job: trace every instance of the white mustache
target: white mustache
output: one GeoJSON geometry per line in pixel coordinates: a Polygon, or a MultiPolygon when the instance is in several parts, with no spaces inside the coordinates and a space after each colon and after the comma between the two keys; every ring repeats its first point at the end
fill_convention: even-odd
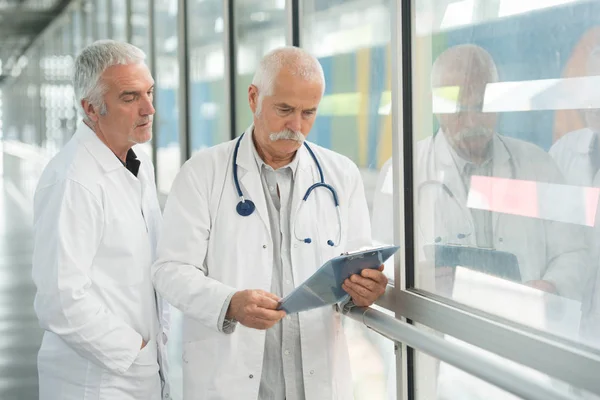
{"type": "Polygon", "coordinates": [[[492,136],[493,132],[494,131],[488,128],[473,128],[471,129],[464,129],[458,132],[457,137],[459,141],[461,140],[474,138],[481,137],[488,137],[492,136]]]}
{"type": "Polygon", "coordinates": [[[292,140],[296,141],[300,143],[303,143],[305,139],[304,135],[301,132],[297,131],[293,131],[289,129],[285,129],[285,130],[275,133],[271,133],[269,136],[270,140],[274,142],[274,141],[283,140],[292,140]]]}

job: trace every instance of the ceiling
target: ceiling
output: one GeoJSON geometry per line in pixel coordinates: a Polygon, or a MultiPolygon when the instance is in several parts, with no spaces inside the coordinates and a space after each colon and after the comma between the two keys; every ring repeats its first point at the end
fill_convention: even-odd
{"type": "Polygon", "coordinates": [[[57,17],[62,11],[72,0],[0,0],[0,45],[0,83],[11,74],[12,67],[33,41],[50,23],[53,19],[57,17]]]}

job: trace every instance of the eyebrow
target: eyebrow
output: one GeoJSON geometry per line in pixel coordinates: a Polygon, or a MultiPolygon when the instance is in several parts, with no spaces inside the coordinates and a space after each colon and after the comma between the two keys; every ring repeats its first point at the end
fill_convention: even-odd
{"type": "MultiPolygon", "coordinates": [[[[131,95],[137,96],[142,92],[138,91],[124,91],[119,95],[119,99],[120,98],[131,95]]],[[[147,90],[150,91],[154,90],[154,85],[147,90]]]]}
{"type": "MultiPolygon", "coordinates": [[[[295,109],[297,108],[292,106],[285,103],[279,103],[275,104],[276,107],[283,108],[295,109]]],[[[315,111],[318,109],[315,107],[314,107],[307,109],[303,109],[303,111],[315,111]]]]}

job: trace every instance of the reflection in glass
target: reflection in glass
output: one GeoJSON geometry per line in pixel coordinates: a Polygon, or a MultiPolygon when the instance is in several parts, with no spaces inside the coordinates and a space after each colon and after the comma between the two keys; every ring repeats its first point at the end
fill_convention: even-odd
{"type": "Polygon", "coordinates": [[[155,104],[158,124],[154,128],[157,144],[157,187],[158,191],[165,194],[169,192],[172,183],[181,165],[181,157],[179,143],[179,116],[178,99],[179,77],[177,28],[177,0],[155,0],[155,22],[156,52],[155,91],[156,95],[155,104]]]}
{"type": "MultiPolygon", "coordinates": [[[[223,2],[219,0],[211,0],[200,2],[192,2],[189,6],[187,17],[189,26],[197,26],[198,29],[188,29],[189,40],[190,102],[191,100],[190,111],[191,150],[194,152],[230,139],[229,127],[226,119],[228,114],[225,92],[225,51],[223,39],[224,34],[223,17],[223,2]]],[[[243,105],[244,110],[248,108],[247,103],[243,105]]]]}
{"type": "MultiPolygon", "coordinates": [[[[600,34],[593,15],[600,11],[598,3],[576,2],[543,7],[535,11],[521,10],[510,12],[483,1],[461,2],[449,4],[432,1],[416,1],[417,36],[413,41],[413,162],[415,222],[415,286],[532,327],[576,340],[590,340],[593,316],[600,311],[600,301],[594,302],[594,283],[599,259],[593,225],[597,215],[598,189],[573,186],[582,183],[565,179],[565,165],[574,167],[583,153],[591,154],[592,135],[571,142],[570,151],[562,151],[563,162],[556,163],[558,150],[547,153],[555,140],[571,130],[580,129],[586,113],[571,113],[582,107],[582,92],[576,78],[595,74],[593,57],[587,57],[600,43],[600,34]],[[558,38],[554,33],[559,25],[563,32],[558,38]],[[497,42],[499,35],[507,40],[497,42]]],[[[393,210],[390,162],[381,171],[375,202],[384,206],[375,209],[380,221],[393,210]]],[[[595,96],[584,94],[594,108],[595,96]]],[[[585,186],[593,186],[589,177],[585,186]]]]}

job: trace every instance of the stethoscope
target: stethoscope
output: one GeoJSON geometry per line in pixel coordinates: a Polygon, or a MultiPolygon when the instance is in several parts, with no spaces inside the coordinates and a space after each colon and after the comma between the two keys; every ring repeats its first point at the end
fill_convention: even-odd
{"type": "MultiPolygon", "coordinates": [[[[326,240],[329,246],[336,247],[340,245],[342,228],[341,215],[337,193],[335,189],[330,185],[325,183],[322,169],[314,153],[308,144],[304,141],[304,145],[308,151],[315,163],[319,172],[320,182],[315,183],[308,188],[304,196],[296,214],[296,219],[302,208],[308,199],[313,190],[320,187],[326,188],[331,192],[336,210],[338,222],[338,234],[336,242],[330,239],[326,240]]],[[[233,156],[233,177],[235,186],[240,200],[235,209],[239,215],[245,217],[250,215],[255,211],[256,207],[252,200],[245,198],[243,194],[239,183],[237,171],[237,157],[240,144],[245,133],[240,136],[236,143],[233,156]]],[[[310,237],[300,238],[296,231],[297,224],[294,224],[294,235],[297,240],[309,244],[313,241],[310,237]]]]}
{"type": "MultiPolygon", "coordinates": [[[[464,220],[468,222],[468,230],[471,232],[460,232],[456,234],[456,238],[462,241],[472,235],[475,231],[475,227],[468,208],[460,203],[458,199],[446,184],[437,180],[427,180],[420,184],[417,189],[417,204],[420,204],[422,191],[425,187],[435,185],[439,186],[443,191],[460,210],[464,220]]],[[[499,141],[503,144],[509,156],[511,173],[511,179],[516,179],[516,167],[514,163],[514,160],[508,148],[500,136],[498,137],[499,141]]],[[[418,221],[417,226],[423,238],[425,237],[421,224],[421,221],[418,221]]],[[[432,143],[428,156],[428,160],[433,160],[433,156],[432,152],[434,147],[432,143]]],[[[436,236],[433,241],[436,243],[442,242],[442,237],[436,236]]]]}

